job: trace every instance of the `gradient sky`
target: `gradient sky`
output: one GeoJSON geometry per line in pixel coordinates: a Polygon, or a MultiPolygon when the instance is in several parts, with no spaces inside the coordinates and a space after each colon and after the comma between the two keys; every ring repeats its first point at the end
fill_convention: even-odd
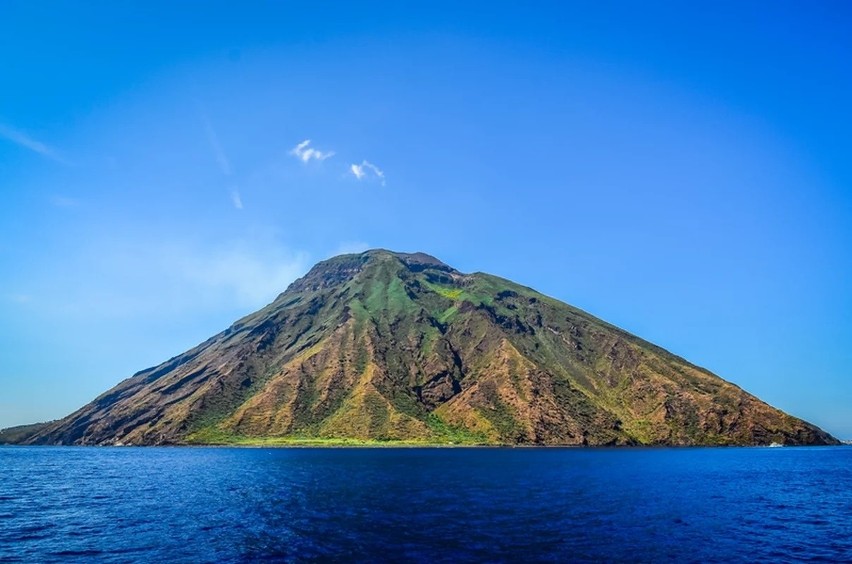
{"type": "Polygon", "coordinates": [[[852,14],[848,2],[590,2],[458,4],[361,3],[51,2],[7,0],[0,7],[0,427],[62,417],[133,373],[184,351],[269,301],[320,258],[374,247],[430,253],[463,271],[485,271],[515,280],[593,313],[719,374],[781,409],[816,423],[842,438],[852,438],[852,14]]]}

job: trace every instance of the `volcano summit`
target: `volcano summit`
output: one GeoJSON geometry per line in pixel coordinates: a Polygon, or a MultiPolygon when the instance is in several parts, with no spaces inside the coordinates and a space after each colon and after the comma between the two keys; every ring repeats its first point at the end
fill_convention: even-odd
{"type": "Polygon", "coordinates": [[[321,262],[267,306],[187,352],[129,378],[66,418],[17,434],[15,442],[31,444],[241,444],[364,443],[549,445],[798,445],[837,444],[836,439],[811,424],[781,412],[712,373],[582,311],[510,281],[482,273],[464,274],[428,255],[375,250],[342,256],[321,262]]]}

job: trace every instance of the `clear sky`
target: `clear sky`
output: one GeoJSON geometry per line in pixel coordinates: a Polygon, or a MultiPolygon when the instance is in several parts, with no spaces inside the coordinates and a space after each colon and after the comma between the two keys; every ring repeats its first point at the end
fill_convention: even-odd
{"type": "Polygon", "coordinates": [[[373,247],[430,253],[463,271],[485,271],[515,280],[593,313],[719,374],[779,408],[814,422],[842,438],[852,438],[852,22],[849,2],[626,2],[406,3],[229,2],[59,2],[7,0],[0,7],[0,427],[62,417],[131,374],[186,350],[271,300],[318,259],[373,247]]]}

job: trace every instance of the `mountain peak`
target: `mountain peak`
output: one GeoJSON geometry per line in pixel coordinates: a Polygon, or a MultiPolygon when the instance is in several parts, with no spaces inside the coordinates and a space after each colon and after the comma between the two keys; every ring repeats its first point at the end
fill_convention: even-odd
{"type": "Polygon", "coordinates": [[[301,441],[397,441],[411,443],[591,445],[836,444],[836,439],[812,425],[781,412],[713,374],[582,311],[507,280],[487,275],[464,275],[430,255],[377,249],[323,260],[269,305],[187,352],[127,379],[65,419],[14,434],[17,442],[79,444],[289,443],[301,441]]]}
{"type": "Polygon", "coordinates": [[[408,253],[398,252],[382,249],[373,249],[362,252],[338,255],[318,263],[304,276],[296,281],[288,288],[286,292],[295,292],[308,290],[317,291],[347,282],[359,274],[365,269],[382,261],[397,261],[412,271],[421,271],[428,268],[449,272],[456,272],[454,269],[431,255],[421,252],[408,253]]]}
{"type": "Polygon", "coordinates": [[[423,252],[416,252],[410,253],[393,251],[380,248],[376,248],[352,255],[339,255],[328,260],[334,261],[340,259],[344,260],[348,257],[353,256],[362,257],[363,260],[367,261],[385,258],[396,258],[408,266],[417,265],[453,270],[448,265],[433,256],[423,252]]]}

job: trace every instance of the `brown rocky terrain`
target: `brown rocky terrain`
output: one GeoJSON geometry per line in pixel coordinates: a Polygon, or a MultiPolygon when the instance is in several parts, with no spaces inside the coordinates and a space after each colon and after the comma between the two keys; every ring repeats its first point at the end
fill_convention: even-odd
{"type": "Polygon", "coordinates": [[[17,434],[15,442],[35,444],[240,444],[355,443],[589,445],[793,445],[838,444],[835,439],[817,427],[775,409],[731,383],[664,350],[573,307],[506,280],[485,274],[463,274],[430,256],[376,251],[337,257],[318,264],[269,305],[194,348],[155,367],[139,372],[64,419],[17,434]]]}

